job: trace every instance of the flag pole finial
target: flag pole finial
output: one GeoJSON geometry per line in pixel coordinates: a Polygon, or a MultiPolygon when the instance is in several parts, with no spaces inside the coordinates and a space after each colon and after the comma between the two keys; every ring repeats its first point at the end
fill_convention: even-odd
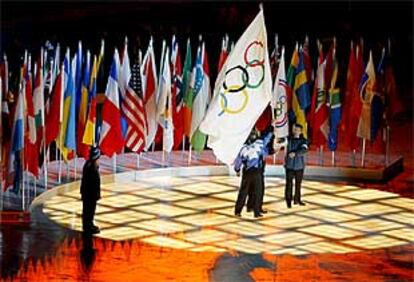
{"type": "Polygon", "coordinates": [[[259,7],[262,12],[263,10],[263,2],[261,2],[260,4],[259,2],[259,7]]]}

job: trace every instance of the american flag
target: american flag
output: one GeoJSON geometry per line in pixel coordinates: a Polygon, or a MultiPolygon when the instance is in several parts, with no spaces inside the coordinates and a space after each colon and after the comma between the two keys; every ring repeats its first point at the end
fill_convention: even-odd
{"type": "Polygon", "coordinates": [[[145,147],[145,140],[147,133],[145,110],[143,101],[142,86],[140,70],[140,67],[138,63],[134,63],[131,69],[131,75],[125,94],[122,105],[122,109],[128,123],[128,127],[126,136],[125,141],[128,148],[137,153],[141,152],[145,147]]]}

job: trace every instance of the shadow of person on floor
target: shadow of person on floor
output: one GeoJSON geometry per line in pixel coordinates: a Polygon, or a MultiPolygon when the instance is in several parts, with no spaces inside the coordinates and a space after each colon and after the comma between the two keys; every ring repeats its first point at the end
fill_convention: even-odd
{"type": "Polygon", "coordinates": [[[80,259],[83,272],[87,275],[90,273],[94,264],[96,256],[96,251],[93,247],[93,237],[91,233],[87,232],[83,232],[82,235],[82,248],[80,252],[80,259]]]}

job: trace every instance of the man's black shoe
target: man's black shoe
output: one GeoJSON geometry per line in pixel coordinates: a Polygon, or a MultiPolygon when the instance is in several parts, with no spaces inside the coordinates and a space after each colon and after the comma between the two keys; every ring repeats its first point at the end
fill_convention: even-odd
{"type": "Polygon", "coordinates": [[[267,214],[269,212],[266,210],[261,209],[263,210],[259,211],[263,214],[267,214]]]}
{"type": "Polygon", "coordinates": [[[237,213],[236,211],[235,216],[240,217],[241,217],[241,213],[237,213]]]}
{"type": "Polygon", "coordinates": [[[247,208],[247,212],[252,212],[254,210],[251,208],[247,208]]]}
{"type": "Polygon", "coordinates": [[[264,216],[260,213],[256,214],[255,213],[254,217],[257,218],[263,217],[264,216]]]}
{"type": "Polygon", "coordinates": [[[291,208],[291,202],[287,202],[287,207],[290,208],[291,208]]]}

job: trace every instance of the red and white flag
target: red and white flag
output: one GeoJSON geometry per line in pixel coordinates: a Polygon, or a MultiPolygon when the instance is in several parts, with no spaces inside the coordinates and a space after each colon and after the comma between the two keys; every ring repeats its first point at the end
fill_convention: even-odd
{"type": "Polygon", "coordinates": [[[134,152],[140,153],[145,147],[146,128],[144,104],[142,98],[142,89],[139,64],[135,63],[131,70],[129,57],[127,49],[127,43],[126,41],[123,55],[123,59],[120,76],[120,89],[122,97],[121,107],[122,113],[128,124],[125,140],[126,146],[134,152]]]}
{"type": "Polygon", "coordinates": [[[110,71],[105,94],[105,99],[102,110],[102,123],[100,139],[100,147],[103,154],[112,157],[116,153],[121,153],[124,143],[121,124],[121,115],[119,101],[119,96],[118,79],[120,63],[118,51],[115,48],[114,56],[110,71]]]}

